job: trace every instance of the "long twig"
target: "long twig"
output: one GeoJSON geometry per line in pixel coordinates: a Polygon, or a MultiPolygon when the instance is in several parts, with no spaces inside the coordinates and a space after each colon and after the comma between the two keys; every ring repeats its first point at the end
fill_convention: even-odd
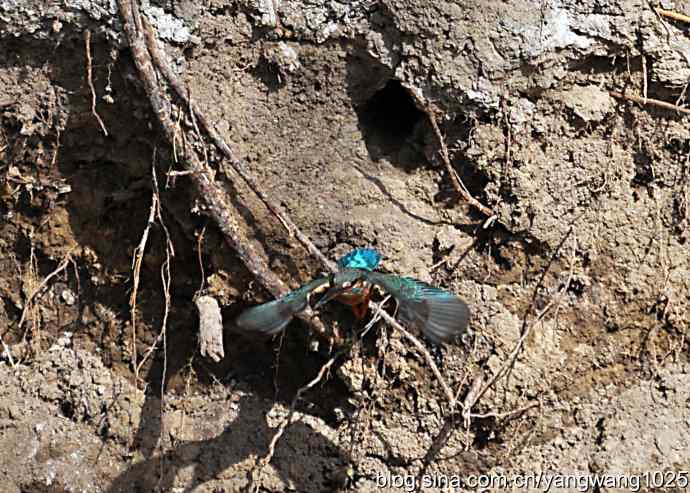
{"type": "Polygon", "coordinates": [[[91,39],[91,32],[87,29],[85,33],[86,69],[87,73],[87,80],[91,93],[92,98],[91,105],[91,112],[98,122],[105,136],[109,136],[103,121],[97,112],[96,107],[96,93],[93,82],[92,75],[92,66],[91,47],[90,43],[91,39]]]}
{"type": "Polygon", "coordinates": [[[654,106],[688,115],[690,115],[690,109],[686,108],[664,101],[652,98],[645,98],[633,95],[624,94],[616,91],[609,91],[609,95],[617,99],[627,100],[633,102],[640,104],[643,106],[648,105],[654,106]]]}
{"type": "MultiPolygon", "coordinates": [[[[148,349],[138,364],[135,368],[135,376],[137,376],[145,363],[161,341],[166,345],[166,335],[167,321],[169,316],[171,301],[170,294],[171,278],[170,271],[171,257],[174,257],[174,250],[168,229],[163,220],[161,212],[161,203],[159,190],[155,166],[155,153],[152,168],[152,184],[153,192],[152,207],[153,217],[150,216],[145,235],[148,236],[148,231],[153,224],[158,223],[164,231],[166,248],[166,258],[161,267],[161,279],[163,287],[164,301],[165,302],[163,319],[160,332],[155,340],[148,349]]],[[[143,256],[143,248],[137,258],[140,266],[143,256]]],[[[137,286],[139,282],[135,280],[137,286]]]]}
{"type": "MultiPolygon", "coordinates": [[[[165,408],[165,390],[167,375],[167,328],[171,305],[171,287],[172,283],[171,264],[171,260],[174,255],[174,248],[168,228],[163,219],[161,212],[160,199],[156,211],[157,220],[164,232],[166,248],[166,257],[164,262],[161,266],[161,279],[164,297],[164,313],[161,325],[163,360],[160,393],[160,436],[162,437],[159,443],[160,451],[159,485],[163,481],[164,475],[165,454],[163,437],[166,437],[164,416],[165,408]]],[[[155,194],[159,195],[159,191],[157,177],[154,163],[152,173],[152,180],[155,194]]]]}
{"type": "MultiPolygon", "coordinates": [[[[215,181],[211,170],[200,162],[198,157],[188,146],[184,146],[182,163],[190,173],[190,178],[197,188],[200,196],[204,197],[208,206],[208,212],[218,225],[230,247],[234,250],[250,272],[267,290],[277,297],[284,295],[289,291],[286,285],[269,267],[267,263],[256,251],[252,244],[243,234],[239,224],[233,213],[235,209],[225,189],[215,181]]],[[[134,61],[154,112],[157,116],[168,141],[174,142],[175,132],[172,120],[171,104],[163,95],[157,79],[149,50],[144,34],[144,29],[135,0],[119,0],[120,11],[134,61]]],[[[310,309],[300,315],[317,333],[325,334],[326,330],[322,322],[314,316],[310,309]]]]}
{"type": "MultiPolygon", "coordinates": [[[[334,265],[301,231],[282,208],[266,194],[246,167],[234,154],[232,150],[199,108],[192,103],[188,93],[177,76],[172,70],[157,42],[152,29],[148,22],[143,18],[147,43],[154,64],[176,93],[179,98],[185,102],[208,135],[230,164],[235,173],[241,177],[249,187],[266,206],[279,220],[291,236],[295,237],[307,250],[325,266],[329,268],[334,265]]],[[[221,165],[230,177],[234,174],[228,168],[224,161],[221,165]]]]}
{"type": "Polygon", "coordinates": [[[675,20],[690,24],[690,16],[685,15],[674,11],[665,10],[660,8],[655,8],[655,10],[659,15],[675,20]]]}
{"type": "MultiPolygon", "coordinates": [[[[452,184],[456,191],[461,195],[464,200],[483,214],[492,221],[496,219],[495,213],[489,208],[474,198],[464,184],[451,164],[448,149],[443,135],[438,124],[431,104],[424,99],[417,89],[404,83],[403,86],[415,101],[418,108],[425,113],[428,119],[440,147],[440,157],[446,169],[452,184]]],[[[490,223],[488,220],[486,224],[490,223]]]]}
{"type": "MultiPolygon", "coordinates": [[[[513,367],[518,356],[521,351],[525,341],[531,332],[532,328],[555,306],[560,303],[564,293],[566,292],[572,280],[574,273],[574,267],[576,251],[576,238],[574,237],[571,257],[570,261],[569,276],[566,282],[556,295],[552,297],[548,304],[540,311],[536,315],[534,321],[523,329],[522,334],[508,358],[495,374],[482,388],[478,393],[474,400],[475,404],[495,383],[499,379],[513,367]]],[[[566,235],[566,239],[572,232],[572,226],[566,235]]]]}
{"type": "Polygon", "coordinates": [[[476,419],[478,418],[481,419],[492,418],[499,419],[512,416],[523,413],[526,411],[536,407],[538,407],[542,404],[539,402],[534,402],[530,404],[510,411],[502,412],[493,412],[478,414],[470,413],[469,417],[476,419]]]}
{"type": "Polygon", "coordinates": [[[138,246],[134,249],[132,262],[133,280],[133,284],[129,302],[130,306],[130,317],[132,328],[132,363],[135,375],[135,381],[138,382],[138,376],[139,366],[137,363],[137,353],[136,308],[137,297],[140,280],[140,273],[143,259],[151,227],[155,222],[155,217],[159,199],[158,195],[155,190],[152,193],[152,200],[147,223],[138,246]]]}
{"type": "Polygon", "coordinates": [[[279,425],[269,444],[268,451],[266,455],[257,461],[256,465],[250,472],[250,477],[255,482],[257,477],[270,462],[274,456],[277,443],[284,433],[291,422],[296,411],[296,407],[303,394],[319,383],[324,377],[328,371],[342,354],[344,354],[345,350],[349,350],[349,345],[339,351],[328,360],[320,369],[316,376],[309,382],[298,390],[291,403],[287,417],[279,425]]]}
{"type": "MultiPolygon", "coordinates": [[[[449,403],[449,412],[455,408],[457,402],[451,389],[442,375],[429,352],[419,340],[391,316],[387,312],[381,311],[380,315],[384,319],[387,324],[399,332],[406,339],[412,344],[423,357],[427,364],[438,381],[449,403]]],[[[370,301],[370,307],[375,310],[378,306],[370,301]]]]}
{"type": "Polygon", "coordinates": [[[30,294],[25,303],[19,323],[17,328],[21,328],[26,318],[28,311],[33,304],[34,299],[46,286],[50,280],[64,270],[69,264],[71,257],[71,251],[63,259],[56,269],[46,276],[35,290],[30,294]]]}

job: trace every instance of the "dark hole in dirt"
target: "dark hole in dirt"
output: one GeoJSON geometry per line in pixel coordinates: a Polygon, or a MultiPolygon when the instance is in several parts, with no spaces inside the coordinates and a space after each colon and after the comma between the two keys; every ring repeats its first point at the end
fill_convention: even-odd
{"type": "Polygon", "coordinates": [[[503,440],[498,436],[498,432],[495,425],[495,420],[492,418],[485,418],[481,419],[477,419],[476,423],[473,424],[473,428],[476,434],[473,445],[479,449],[482,449],[489,446],[493,443],[502,443],[503,440]]]}
{"type": "Polygon", "coordinates": [[[263,83],[270,92],[275,91],[285,84],[285,78],[281,76],[279,67],[265,58],[262,58],[251,71],[252,74],[263,83]]]}
{"type": "Polygon", "coordinates": [[[643,186],[651,183],[655,180],[651,157],[644,153],[640,152],[636,152],[634,156],[635,170],[635,175],[633,178],[633,184],[641,185],[643,186]]]}
{"type": "Polygon", "coordinates": [[[74,418],[75,412],[74,406],[72,402],[68,400],[64,400],[60,402],[60,411],[64,417],[70,419],[74,418]]]}
{"type": "Polygon", "coordinates": [[[597,422],[595,426],[598,433],[597,432],[597,436],[594,442],[598,445],[602,445],[604,440],[605,429],[604,424],[605,420],[602,416],[597,422]]]}
{"type": "Polygon", "coordinates": [[[68,490],[58,482],[55,482],[49,485],[47,485],[40,481],[36,481],[28,483],[22,483],[20,490],[23,493],[63,493],[68,490]]]}
{"type": "MultiPolygon", "coordinates": [[[[451,164],[462,182],[469,191],[472,196],[483,202],[487,201],[484,190],[489,181],[485,174],[477,170],[473,163],[469,160],[461,152],[452,158],[451,164]]],[[[435,199],[447,202],[450,207],[463,200],[456,190],[445,172],[440,192],[435,199]]]]}
{"type": "Polygon", "coordinates": [[[572,279],[567,288],[567,292],[575,295],[579,297],[584,293],[585,287],[584,283],[580,280],[576,279],[572,279]]]}
{"type": "Polygon", "coordinates": [[[421,135],[417,136],[415,130],[424,117],[423,113],[417,109],[411,97],[397,80],[389,80],[384,87],[374,94],[362,105],[357,110],[360,125],[370,156],[375,160],[385,157],[405,167],[411,167],[426,161],[421,149],[422,142],[414,142],[421,139],[421,135]]]}

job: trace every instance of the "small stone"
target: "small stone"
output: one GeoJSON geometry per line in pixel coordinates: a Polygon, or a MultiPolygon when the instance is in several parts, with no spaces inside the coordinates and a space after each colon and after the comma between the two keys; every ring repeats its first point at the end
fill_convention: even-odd
{"type": "Polygon", "coordinates": [[[47,400],[55,400],[59,398],[60,394],[59,388],[56,382],[45,382],[39,389],[39,395],[43,398],[47,400]]]}
{"type": "Polygon", "coordinates": [[[21,409],[19,405],[15,404],[10,404],[7,408],[8,414],[10,419],[19,419],[22,415],[23,414],[21,409]]]}
{"type": "Polygon", "coordinates": [[[602,120],[612,111],[614,103],[610,95],[605,91],[597,86],[592,85],[588,86],[576,86],[569,90],[561,93],[561,97],[566,107],[571,110],[574,114],[585,122],[597,122],[602,120]]]}

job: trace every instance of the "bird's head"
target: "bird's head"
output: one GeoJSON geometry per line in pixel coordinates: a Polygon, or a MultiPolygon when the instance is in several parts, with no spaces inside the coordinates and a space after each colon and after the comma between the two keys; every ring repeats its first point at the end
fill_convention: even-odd
{"type": "Polygon", "coordinates": [[[356,289],[363,289],[367,283],[367,272],[356,269],[348,269],[330,275],[329,280],[328,289],[325,293],[313,307],[317,310],[341,294],[356,289]]]}

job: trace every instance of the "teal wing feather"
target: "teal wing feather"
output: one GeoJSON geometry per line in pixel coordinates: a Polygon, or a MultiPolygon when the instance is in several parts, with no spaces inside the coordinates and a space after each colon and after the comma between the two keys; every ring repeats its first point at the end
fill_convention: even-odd
{"type": "Polygon", "coordinates": [[[293,317],[305,309],[309,302],[310,296],[316,289],[328,286],[328,277],[316,279],[278,299],[250,308],[241,313],[235,321],[235,325],[244,330],[260,332],[269,335],[275,334],[287,326],[293,317]]]}
{"type": "Polygon", "coordinates": [[[352,251],[338,260],[337,264],[340,269],[361,269],[369,271],[373,271],[377,267],[380,262],[382,257],[377,250],[370,248],[357,248],[352,251]]]}
{"type": "Polygon", "coordinates": [[[399,304],[399,310],[398,317],[402,323],[422,331],[428,339],[435,343],[447,342],[464,333],[468,326],[470,315],[469,308],[465,302],[453,293],[433,286],[413,278],[379,273],[371,273],[368,277],[371,283],[379,286],[395,297],[399,304]]]}

